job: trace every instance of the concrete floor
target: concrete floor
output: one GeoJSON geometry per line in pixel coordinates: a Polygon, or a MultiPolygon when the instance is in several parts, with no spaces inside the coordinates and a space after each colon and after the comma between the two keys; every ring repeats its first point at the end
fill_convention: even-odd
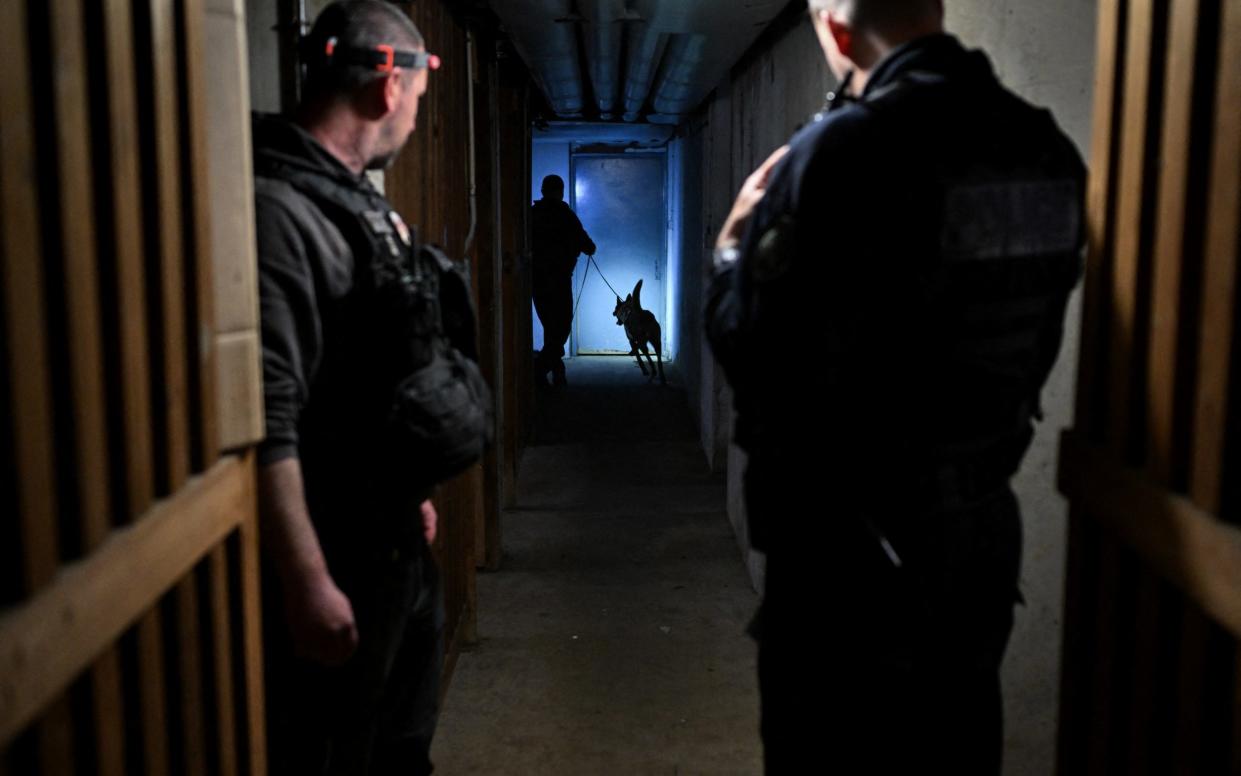
{"type": "Polygon", "coordinates": [[[588,358],[569,361],[567,388],[539,392],[539,432],[521,463],[518,508],[503,515],[505,559],[501,572],[480,575],[478,586],[480,644],[460,657],[441,718],[433,754],[440,774],[601,774],[761,774],[755,649],[743,631],[757,603],[726,517],[723,479],[709,474],[675,370],[669,369],[670,387],[648,385],[630,358],[588,358]]]}

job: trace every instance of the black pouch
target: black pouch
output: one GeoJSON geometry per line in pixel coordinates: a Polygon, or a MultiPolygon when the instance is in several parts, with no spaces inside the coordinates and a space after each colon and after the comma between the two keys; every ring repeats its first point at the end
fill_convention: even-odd
{"type": "Polygon", "coordinates": [[[407,376],[397,387],[387,426],[389,438],[390,463],[396,467],[398,476],[426,485],[434,485],[458,475],[480,459],[494,435],[493,403],[491,393],[476,363],[452,347],[434,354],[430,362],[407,376]]]}

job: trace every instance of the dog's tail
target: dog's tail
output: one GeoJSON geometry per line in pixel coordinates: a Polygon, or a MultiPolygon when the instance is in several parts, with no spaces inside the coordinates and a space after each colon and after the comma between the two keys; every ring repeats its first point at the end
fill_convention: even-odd
{"type": "Polygon", "coordinates": [[[640,300],[640,294],[643,283],[643,279],[639,279],[632,294],[634,304],[636,309],[643,309],[640,300]]]}

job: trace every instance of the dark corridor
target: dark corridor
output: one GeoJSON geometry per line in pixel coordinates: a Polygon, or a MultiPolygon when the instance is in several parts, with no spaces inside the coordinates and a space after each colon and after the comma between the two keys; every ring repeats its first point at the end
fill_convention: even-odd
{"type": "Polygon", "coordinates": [[[502,571],[479,576],[479,646],[458,661],[436,741],[435,762],[444,773],[528,774],[533,773],[600,774],[669,773],[753,774],[761,770],[754,648],[743,632],[757,602],[725,513],[723,479],[708,472],[677,369],[669,368],[670,387],[648,384],[631,358],[587,357],[568,361],[568,388],[539,391],[536,440],[522,459],[517,508],[504,513],[505,563],[502,571]]]}

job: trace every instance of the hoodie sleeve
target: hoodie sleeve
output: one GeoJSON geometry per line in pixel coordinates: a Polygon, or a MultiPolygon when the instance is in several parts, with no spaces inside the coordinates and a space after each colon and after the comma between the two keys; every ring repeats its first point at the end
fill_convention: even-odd
{"type": "Polygon", "coordinates": [[[263,186],[260,182],[256,189],[256,214],[266,438],[259,448],[259,461],[262,465],[297,456],[299,419],[308,397],[310,383],[322,351],[322,337],[313,277],[309,262],[306,233],[286,200],[292,192],[283,193],[273,186],[263,186]]]}

